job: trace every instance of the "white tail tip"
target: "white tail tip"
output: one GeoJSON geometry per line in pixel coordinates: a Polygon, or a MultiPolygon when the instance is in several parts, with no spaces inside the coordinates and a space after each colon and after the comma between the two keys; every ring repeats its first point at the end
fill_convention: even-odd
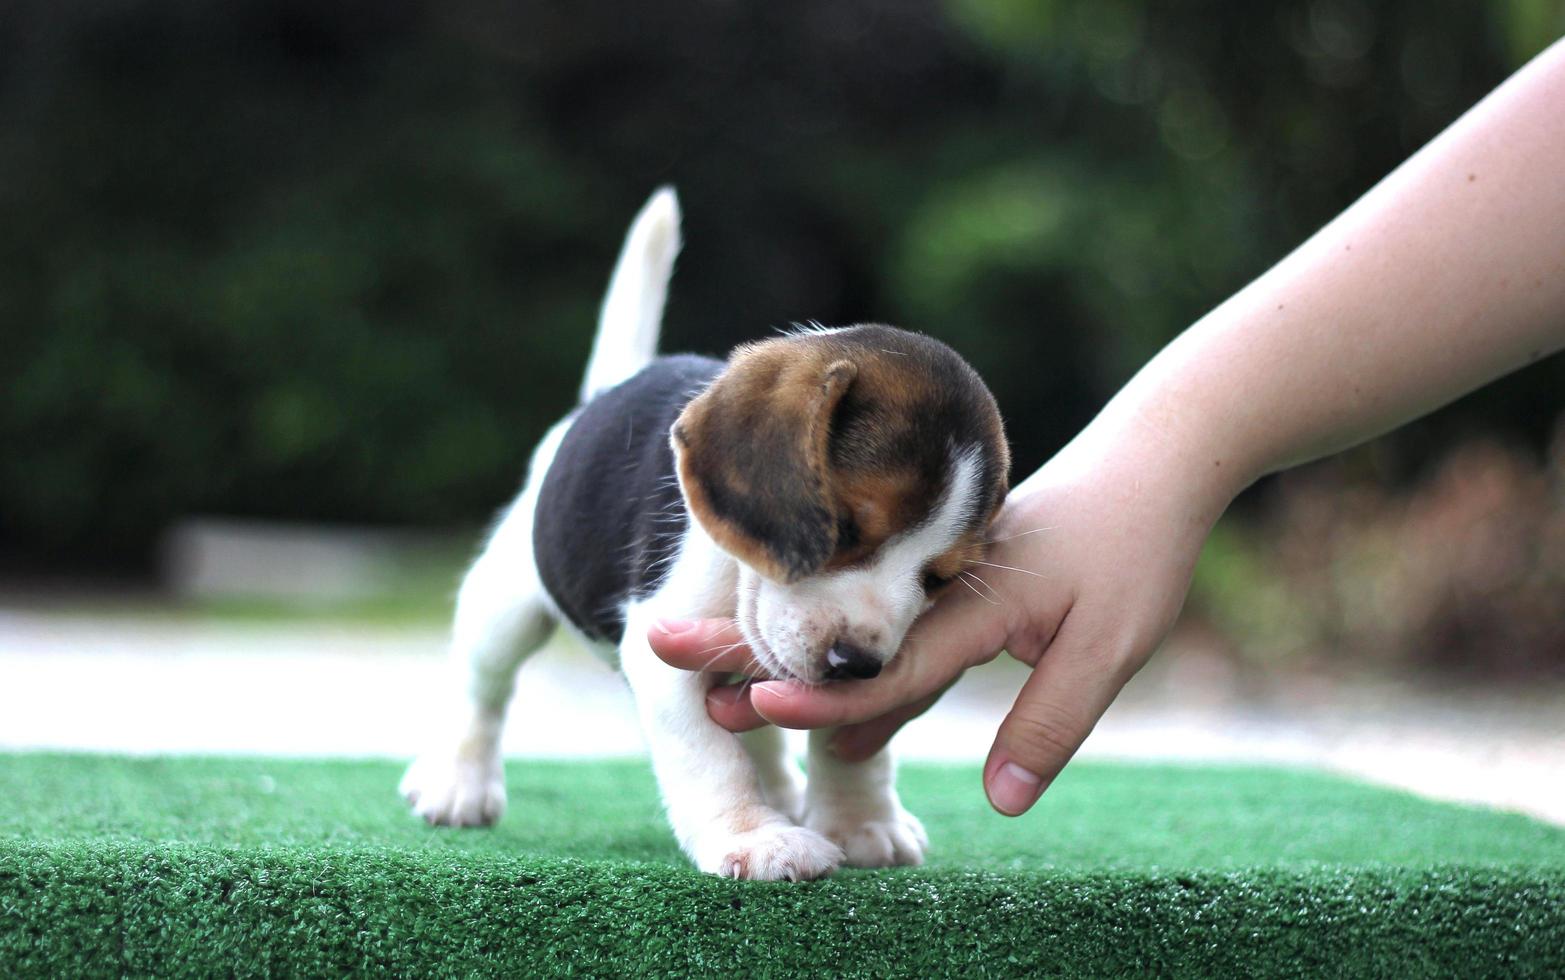
{"type": "Polygon", "coordinates": [[[682,242],[680,233],[681,215],[677,194],[671,186],[663,186],[655,191],[634,219],[620,254],[601,308],[598,330],[581,392],[582,402],[640,372],[655,357],[669,279],[682,242]]]}

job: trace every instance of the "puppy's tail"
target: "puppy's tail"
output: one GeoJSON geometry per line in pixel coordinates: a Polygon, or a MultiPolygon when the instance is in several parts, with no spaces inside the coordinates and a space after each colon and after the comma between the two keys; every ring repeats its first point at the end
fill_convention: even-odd
{"type": "Polygon", "coordinates": [[[679,202],[672,187],[665,186],[656,190],[636,217],[626,237],[601,308],[598,330],[581,390],[582,402],[636,374],[650,363],[655,356],[668,285],[676,255],[681,247],[679,202]]]}

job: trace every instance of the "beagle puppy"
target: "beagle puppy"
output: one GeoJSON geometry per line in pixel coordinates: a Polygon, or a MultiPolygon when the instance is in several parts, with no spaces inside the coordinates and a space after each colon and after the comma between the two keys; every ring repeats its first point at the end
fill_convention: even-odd
{"type": "Polygon", "coordinates": [[[630,229],[606,296],[579,407],[549,432],[535,451],[525,487],[497,524],[458,592],[451,651],[462,693],[449,737],[411,766],[400,787],[416,814],[438,826],[490,825],[506,804],[499,747],[504,714],[520,662],[563,622],[619,666],[634,693],[667,813],[682,849],[702,871],[736,878],[805,880],[827,875],[843,863],[860,867],[919,864],[928,843],[924,830],[899,802],[889,753],[851,765],[827,751],[830,730],[810,733],[808,784],[773,727],[737,736],[710,721],[705,698],[714,678],[669,667],[652,654],[645,636],[657,618],[732,617],[759,663],[773,676],[814,684],[873,678],[894,655],[933,593],[982,556],[988,527],[1008,489],[1008,448],[996,402],[975,372],[944,343],[887,326],[814,327],[737,348],[726,362],[695,356],[654,356],[667,286],[680,241],[678,200],[666,187],[652,196],[630,229]]]}

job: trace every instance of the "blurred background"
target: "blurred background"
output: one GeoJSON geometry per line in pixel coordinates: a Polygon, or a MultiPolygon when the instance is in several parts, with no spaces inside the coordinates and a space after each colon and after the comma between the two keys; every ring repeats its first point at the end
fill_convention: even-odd
{"type": "MultiPolygon", "coordinates": [[[[154,662],[244,650],[320,673],[331,650],[433,663],[451,590],[488,517],[517,490],[530,446],[572,402],[608,272],[628,220],[653,186],[675,183],[686,207],[686,239],[665,328],[665,349],[717,353],[793,321],[886,321],[931,333],[962,351],[989,381],[1008,420],[1020,476],[1045,460],[1163,343],[1296,245],[1565,30],[1565,0],[1130,3],[1095,0],[828,0],[538,4],[192,0],[14,0],[0,6],[0,601],[0,687],[13,691],[0,744],[70,741],[69,726],[32,702],[63,672],[153,687],[154,662]]],[[[1556,747],[1565,734],[1565,360],[1555,356],[1350,454],[1261,482],[1225,517],[1202,560],[1184,621],[1144,687],[1149,706],[1226,705],[1215,727],[1358,702],[1364,719],[1423,704],[1429,733],[1484,724],[1556,747]]],[[[123,702],[125,688],[104,680],[104,705],[123,702]]]]}

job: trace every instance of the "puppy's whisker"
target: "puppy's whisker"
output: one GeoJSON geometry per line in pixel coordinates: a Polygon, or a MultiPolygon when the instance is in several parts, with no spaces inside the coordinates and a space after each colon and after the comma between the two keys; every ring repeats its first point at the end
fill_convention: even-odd
{"type": "Polygon", "coordinates": [[[1030,535],[1047,531],[1058,530],[1059,526],[1049,526],[1037,528],[1000,538],[991,538],[986,542],[991,544],[1003,542],[1030,535]]]}
{"type": "Polygon", "coordinates": [[[1000,602],[985,595],[981,592],[967,580],[973,577],[970,573],[962,572],[958,574],[958,580],[987,603],[999,606],[1000,602]]]}
{"type": "Polygon", "coordinates": [[[729,652],[743,645],[743,640],[720,648],[711,648],[701,651],[699,655],[708,653],[715,649],[715,654],[698,670],[701,672],[709,671],[715,664],[719,660],[729,652]]]}
{"type": "Polygon", "coordinates": [[[995,589],[994,585],[989,584],[988,579],[984,578],[971,568],[967,568],[967,578],[971,579],[989,590],[989,595],[995,596],[995,598],[1006,598],[1000,594],[1000,590],[995,589]]]}
{"type": "Polygon", "coordinates": [[[1027,569],[979,560],[972,560],[973,564],[1013,571],[1041,578],[1045,578],[1049,577],[1040,573],[1027,569]]]}
{"type": "Polygon", "coordinates": [[[716,651],[719,655],[744,644],[744,640],[741,639],[732,643],[716,645],[697,651],[697,656],[702,655],[716,651]]]}
{"type": "Polygon", "coordinates": [[[956,574],[966,575],[986,585],[989,585],[974,568],[974,562],[969,559],[959,568],[956,574]]]}
{"type": "Polygon", "coordinates": [[[995,604],[1003,604],[1004,596],[988,582],[973,572],[965,571],[958,574],[964,577],[964,582],[970,585],[975,582],[995,604]]]}
{"type": "Polygon", "coordinates": [[[986,589],[996,598],[1000,598],[1000,594],[995,590],[993,586],[976,573],[968,569],[965,573],[971,578],[976,581],[986,589]]]}

